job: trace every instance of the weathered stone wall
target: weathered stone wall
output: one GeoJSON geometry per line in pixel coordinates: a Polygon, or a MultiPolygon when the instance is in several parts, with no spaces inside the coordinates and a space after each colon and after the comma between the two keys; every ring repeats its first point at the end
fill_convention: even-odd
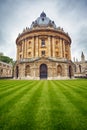
{"type": "Polygon", "coordinates": [[[82,61],[78,62],[74,62],[75,66],[74,67],[75,72],[74,75],[76,77],[87,77],[87,62],[85,61],[82,61]]]}
{"type": "Polygon", "coordinates": [[[18,60],[22,59],[27,58],[42,57],[42,51],[46,51],[45,52],[44,56],[47,57],[48,57],[65,58],[69,60],[71,59],[70,45],[71,43],[70,39],[68,35],[65,35],[65,33],[62,33],[62,36],[60,32],[53,30],[47,31],[49,30],[45,29],[41,31],[37,30],[34,31],[36,32],[32,32],[32,31],[26,34],[20,36],[16,42],[17,46],[17,60],[18,60]],[[42,39],[43,40],[45,41],[45,45],[43,47],[42,43],[42,39]]]}
{"type": "Polygon", "coordinates": [[[12,77],[13,75],[12,74],[13,70],[13,66],[4,62],[1,62],[0,60],[0,77],[12,77]]]}
{"type": "Polygon", "coordinates": [[[43,63],[44,64],[47,66],[47,79],[63,79],[70,78],[69,75],[69,64],[72,68],[72,69],[70,73],[71,73],[71,77],[73,77],[73,68],[72,63],[64,62],[63,63],[61,62],[55,61],[57,62],[53,61],[49,61],[48,59],[42,58],[40,60],[32,62],[28,63],[30,62],[24,63],[26,62],[22,63],[23,62],[17,64],[18,68],[18,77],[17,77],[16,72],[17,74],[16,69],[15,67],[15,76],[16,78],[23,79],[40,79],[40,67],[43,63]],[[28,69],[27,72],[30,72],[26,74],[26,65],[27,66],[29,67],[29,71],[28,69]],[[58,72],[58,66],[62,67],[61,68],[60,72],[58,72]]]}

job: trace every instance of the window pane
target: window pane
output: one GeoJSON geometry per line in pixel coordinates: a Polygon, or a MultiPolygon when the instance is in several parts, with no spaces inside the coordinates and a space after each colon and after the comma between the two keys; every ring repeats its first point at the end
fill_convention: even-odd
{"type": "Polygon", "coordinates": [[[44,46],[45,46],[45,40],[42,40],[42,41],[41,45],[44,46]]]}

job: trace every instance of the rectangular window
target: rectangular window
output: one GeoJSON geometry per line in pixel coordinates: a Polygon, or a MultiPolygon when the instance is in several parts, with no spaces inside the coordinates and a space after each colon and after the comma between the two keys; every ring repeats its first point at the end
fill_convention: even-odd
{"type": "Polygon", "coordinates": [[[29,41],[28,46],[28,48],[31,48],[31,41],[29,41]]]}
{"type": "Polygon", "coordinates": [[[43,51],[41,53],[43,57],[45,55],[45,51],[43,51]]]}
{"type": "Polygon", "coordinates": [[[28,56],[30,57],[31,56],[31,52],[28,52],[28,56]]]}
{"type": "Polygon", "coordinates": [[[45,45],[45,40],[42,40],[41,42],[41,46],[44,47],[45,45]]]}
{"type": "Polygon", "coordinates": [[[56,52],[56,57],[59,57],[59,52],[56,52]]]}

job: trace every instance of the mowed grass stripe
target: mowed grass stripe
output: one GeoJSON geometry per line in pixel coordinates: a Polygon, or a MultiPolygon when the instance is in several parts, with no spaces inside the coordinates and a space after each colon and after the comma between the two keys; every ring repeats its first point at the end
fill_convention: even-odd
{"type": "MultiPolygon", "coordinates": [[[[72,96],[71,97],[72,100],[70,101],[76,100],[73,102],[77,102],[75,103],[79,106],[79,104],[76,103],[79,103],[80,103],[81,107],[82,105],[82,104],[87,105],[87,104],[84,103],[87,103],[86,101],[87,99],[87,92],[82,90],[82,89],[76,86],[72,86],[74,85],[69,83],[71,82],[68,83],[62,82],[62,84],[61,84],[63,88],[62,92],[66,94],[68,96],[72,96]],[[68,93],[66,93],[66,92],[67,92],[68,93]]],[[[83,109],[85,108],[83,105],[83,109]]],[[[57,83],[56,81],[55,83],[57,83]]],[[[87,111],[87,108],[86,109],[87,111]]]]}
{"type": "Polygon", "coordinates": [[[15,86],[17,83],[18,85],[20,81],[19,80],[15,82],[15,80],[0,80],[0,90],[4,90],[9,88],[9,86],[15,86]],[[13,84],[14,81],[14,85],[13,84]]]}
{"type": "MultiPolygon", "coordinates": [[[[3,92],[7,91],[8,89],[12,87],[13,89],[16,85],[17,86],[23,83],[24,85],[24,82],[25,82],[27,81],[23,81],[18,80],[14,81],[15,80],[10,80],[7,82],[3,82],[3,81],[2,79],[2,84],[4,84],[3,88],[1,84],[0,89],[0,93],[3,92]]],[[[30,81],[30,83],[29,84],[33,82],[34,81],[30,81]]]]}
{"type": "MultiPolygon", "coordinates": [[[[18,84],[14,86],[14,82],[13,81],[13,86],[9,86],[11,87],[9,88],[2,92],[1,90],[0,92],[0,98],[4,97],[5,95],[5,97],[11,94],[12,96],[12,92],[13,93],[19,90],[24,87],[25,89],[27,85],[27,82],[24,81],[21,85],[19,81],[19,84],[18,84]]],[[[33,82],[30,83],[33,84],[33,82]]]]}
{"type": "Polygon", "coordinates": [[[1,100],[0,98],[0,111],[4,111],[2,110],[7,111],[8,111],[9,107],[10,107],[16,102],[20,99],[19,98],[23,97],[23,94],[24,96],[27,92],[28,91],[29,91],[34,88],[32,87],[35,87],[36,83],[34,82],[33,84],[29,84],[29,81],[28,83],[27,81],[26,86],[21,86],[24,84],[21,85],[20,89],[19,89],[15,91],[9,95],[7,97],[7,94],[5,98],[4,96],[1,100]]]}
{"type": "MultiPolygon", "coordinates": [[[[86,130],[87,128],[87,114],[86,116],[87,110],[86,95],[85,91],[86,85],[85,86],[86,81],[85,80],[81,82],[81,87],[84,83],[84,90],[82,90],[79,85],[79,81],[72,83],[74,82],[70,80],[66,81],[50,81],[40,80],[42,81],[19,81],[19,82],[18,86],[22,85],[21,86],[19,90],[15,91],[15,88],[13,93],[7,96],[3,95],[2,98],[3,103],[0,102],[1,106],[0,117],[0,129],[3,130],[51,130],[86,130]],[[80,102],[82,103],[83,100],[82,108],[80,102]],[[23,87],[23,83],[25,84],[23,87]],[[84,94],[85,93],[85,96],[83,96],[84,94]],[[83,108],[84,105],[85,108],[83,108]],[[76,87],[75,85],[76,82],[76,87]],[[6,100],[7,97],[7,102],[6,100]]],[[[13,81],[13,85],[15,82],[16,81],[13,81]]],[[[16,87],[15,85],[14,88],[16,87]]]]}
{"type": "Polygon", "coordinates": [[[61,82],[67,85],[68,86],[73,87],[71,88],[76,89],[82,92],[82,91],[85,92],[87,92],[84,90],[87,90],[87,86],[86,82],[87,84],[86,80],[84,85],[84,82],[80,82],[80,83],[76,81],[70,80],[72,81],[61,82]]]}
{"type": "MultiPolygon", "coordinates": [[[[23,84],[26,83],[26,80],[22,81],[23,80],[7,80],[9,81],[4,83],[2,79],[2,84],[3,82],[4,86],[3,88],[1,84],[0,88],[0,92],[3,92],[3,89],[5,91],[9,89],[9,88],[13,88],[17,86],[18,84],[18,86],[23,84]]],[[[31,84],[33,81],[30,81],[31,84]]]]}
{"type": "MultiPolygon", "coordinates": [[[[78,97],[80,95],[82,97],[86,99],[87,99],[87,93],[86,89],[85,89],[81,87],[79,86],[84,86],[80,83],[80,84],[78,87],[76,83],[76,85],[73,85],[73,81],[71,84],[71,82],[67,83],[69,82],[62,82],[63,86],[67,87],[68,90],[68,88],[73,90],[73,93],[74,91],[77,95],[78,97]]],[[[85,88],[87,88],[86,85],[85,88]]]]}
{"type": "MultiPolygon", "coordinates": [[[[71,85],[69,81],[69,83],[63,82],[62,81],[61,85],[63,89],[62,90],[63,93],[67,95],[65,96],[71,96],[71,98],[68,98],[72,101],[75,100],[74,102],[79,103],[82,105],[82,103],[85,105],[87,105],[87,104],[85,104],[87,99],[87,93],[85,90],[83,93],[83,89],[81,92],[81,89],[78,87],[74,87],[72,82],[72,84],[71,85]],[[72,99],[73,100],[71,100],[71,99],[72,99]]],[[[55,82],[56,84],[57,86],[57,82],[55,82]]],[[[79,105],[78,104],[78,106],[79,106],[79,105]]],[[[86,110],[87,110],[87,109],[86,108],[86,110]]]]}
{"type": "MultiPolygon", "coordinates": [[[[72,128],[76,129],[78,126],[80,130],[81,128],[81,130],[86,128],[87,127],[87,123],[83,120],[87,120],[87,115],[85,115],[83,114],[87,112],[87,108],[82,107],[82,105],[78,103],[80,99],[79,100],[80,94],[78,98],[78,94],[76,97],[76,94],[73,90],[69,88],[69,85],[68,87],[62,84],[61,83],[62,82],[60,82],[56,84],[56,83],[55,81],[56,86],[59,86],[60,83],[60,86],[61,87],[58,87],[62,93],[65,97],[64,97],[63,102],[64,102],[63,105],[67,104],[67,106],[66,105],[65,109],[67,113],[67,117],[68,115],[71,123],[72,124],[75,124],[72,126],[71,124],[72,127],[72,128]],[[65,100],[66,98],[66,101],[64,101],[65,100]],[[66,107],[68,106],[68,108],[66,107]],[[66,88],[68,89],[65,89],[66,88]]],[[[86,99],[85,102],[84,99],[82,100],[86,103],[86,99]]]]}
{"type": "MultiPolygon", "coordinates": [[[[66,96],[75,105],[75,107],[77,107],[78,110],[80,111],[81,114],[87,113],[87,107],[84,106],[87,106],[87,98],[86,98],[87,97],[87,92],[84,92],[85,93],[81,92],[81,90],[79,91],[79,87],[78,90],[77,89],[73,89],[73,86],[71,85],[70,86],[68,84],[66,85],[66,83],[63,82],[63,84],[61,84],[63,88],[62,91],[66,96]],[[84,96],[84,95],[86,95],[84,96]],[[78,91],[79,91],[79,92],[78,91]]],[[[85,116],[87,116],[87,114],[85,116]]]]}
{"type": "Polygon", "coordinates": [[[79,111],[74,107],[72,103],[70,102],[69,101],[65,95],[61,90],[62,86],[61,87],[60,80],[57,85],[56,85],[54,81],[51,82],[53,93],[55,93],[55,97],[57,101],[56,102],[55,108],[54,106],[53,110],[54,108],[54,112],[52,109],[53,113],[52,111],[52,115],[54,118],[52,119],[56,118],[56,121],[55,119],[53,124],[56,124],[54,125],[56,129],[57,128],[61,130],[65,129],[69,129],[71,130],[78,127],[78,125],[75,121],[75,118],[77,118],[77,116],[73,116],[73,113],[75,113],[79,111]],[[71,125],[74,124],[75,124],[75,126],[71,125]]]}
{"type": "MultiPolygon", "coordinates": [[[[54,81],[48,81],[49,86],[48,89],[48,93],[50,101],[50,109],[49,107],[50,115],[51,124],[50,128],[47,129],[51,130],[49,129],[55,130],[59,130],[57,129],[62,130],[66,128],[66,124],[65,126],[64,123],[63,118],[65,113],[64,109],[62,105],[63,101],[59,99],[61,99],[63,97],[62,94],[58,89],[59,88],[55,88],[55,86],[53,82],[54,81]]],[[[68,125],[70,126],[69,123],[68,125]]]]}
{"type": "Polygon", "coordinates": [[[70,128],[72,130],[73,129],[77,130],[78,127],[81,129],[79,130],[82,130],[84,127],[84,125],[81,125],[80,128],[79,126],[80,124],[80,120],[78,120],[78,116],[81,120],[82,115],[80,114],[78,109],[77,108],[68,98],[62,91],[63,89],[63,87],[60,83],[59,81],[57,84],[57,86],[53,80],[53,86],[56,86],[54,87],[53,87],[55,92],[58,97],[61,107],[61,111],[62,109],[64,116],[63,114],[62,123],[63,124],[61,129],[67,129],[65,128],[69,129],[70,128]]]}
{"type": "Polygon", "coordinates": [[[34,125],[35,128],[33,129],[38,130],[51,130],[52,128],[51,127],[52,125],[51,118],[50,114],[51,116],[50,112],[51,106],[51,101],[49,97],[49,93],[48,95],[49,91],[49,86],[48,81],[44,81],[43,85],[41,86],[42,88],[41,96],[39,98],[37,102],[38,106],[37,104],[37,108],[36,106],[34,111],[36,111],[35,116],[35,120],[34,121],[35,127],[34,125]]]}
{"type": "Polygon", "coordinates": [[[34,119],[33,114],[32,112],[36,112],[32,110],[36,108],[34,106],[35,104],[37,99],[40,94],[40,92],[42,88],[41,89],[40,84],[39,82],[35,82],[36,84],[30,91],[26,91],[28,92],[19,99],[18,100],[10,109],[10,112],[5,114],[4,121],[4,129],[13,129],[11,128],[19,130],[20,129],[24,129],[26,125],[26,129],[29,128],[29,130],[31,126],[31,129],[33,124],[31,123],[34,123],[33,120],[34,119]]]}
{"type": "Polygon", "coordinates": [[[84,90],[87,90],[87,80],[69,80],[71,81],[67,80],[66,81],[65,83],[71,85],[73,85],[73,88],[78,88],[76,89],[80,88],[84,90]]]}
{"type": "MultiPolygon", "coordinates": [[[[71,82],[69,81],[69,82],[64,82],[63,80],[62,83],[60,82],[61,85],[64,87],[64,90],[63,91],[65,91],[67,89],[68,90],[69,89],[69,92],[70,90],[73,90],[71,91],[72,93],[75,92],[78,96],[81,95],[81,97],[83,97],[83,98],[87,98],[87,93],[86,90],[83,89],[80,86],[77,86],[77,85],[75,86],[75,85],[74,86],[72,81],[71,82]],[[73,91],[73,92],[72,92],[73,91]]],[[[57,81],[55,83],[57,83],[57,81]]],[[[87,88],[85,87],[85,88],[87,88]]],[[[81,85],[81,84],[80,84],[81,85]]]]}

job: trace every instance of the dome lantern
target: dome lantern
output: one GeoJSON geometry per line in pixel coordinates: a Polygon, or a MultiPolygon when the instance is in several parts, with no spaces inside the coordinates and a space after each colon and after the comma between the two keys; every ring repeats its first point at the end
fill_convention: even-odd
{"type": "Polygon", "coordinates": [[[46,13],[45,15],[44,10],[40,15],[40,17],[46,17],[46,13]]]}

